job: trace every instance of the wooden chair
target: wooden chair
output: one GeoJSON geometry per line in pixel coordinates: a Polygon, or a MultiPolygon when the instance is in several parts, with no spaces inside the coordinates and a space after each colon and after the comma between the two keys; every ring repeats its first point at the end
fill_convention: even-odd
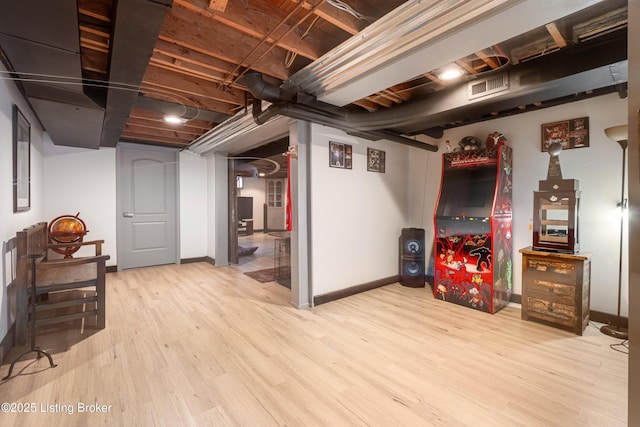
{"type": "MultiPolygon", "coordinates": [[[[105,288],[106,262],[111,256],[101,254],[103,240],[73,243],[74,246],[95,246],[95,256],[61,259],[48,259],[48,250],[54,247],[68,246],[63,244],[49,244],[47,222],[40,222],[16,234],[17,260],[17,269],[16,276],[17,284],[26,290],[24,301],[17,301],[18,313],[24,313],[21,320],[16,319],[17,323],[28,323],[28,330],[31,335],[31,348],[13,361],[6,378],[10,377],[15,363],[25,354],[32,352],[47,356],[51,366],[55,366],[50,355],[37,347],[35,342],[36,328],[40,326],[95,316],[97,329],[105,328],[105,288]],[[67,312],[67,308],[76,308],[71,314],[67,312]]],[[[16,342],[26,342],[27,329],[16,326],[16,342]]]]}

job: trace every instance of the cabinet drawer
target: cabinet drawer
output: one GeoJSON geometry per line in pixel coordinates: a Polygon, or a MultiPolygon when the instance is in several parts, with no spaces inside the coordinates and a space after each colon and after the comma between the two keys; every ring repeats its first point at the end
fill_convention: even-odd
{"type": "Polygon", "coordinates": [[[559,277],[565,277],[570,282],[576,279],[576,269],[575,264],[570,262],[554,261],[546,259],[528,258],[526,268],[533,273],[534,271],[559,275],[559,277]]]}
{"type": "Polygon", "coordinates": [[[531,279],[528,285],[527,291],[528,295],[539,298],[568,305],[575,305],[576,301],[576,286],[574,285],[560,283],[537,279],[531,279]]]}
{"type": "Polygon", "coordinates": [[[576,307],[564,304],[553,302],[532,297],[527,297],[527,301],[526,301],[528,316],[537,318],[558,324],[573,327],[576,323],[576,307]]]}

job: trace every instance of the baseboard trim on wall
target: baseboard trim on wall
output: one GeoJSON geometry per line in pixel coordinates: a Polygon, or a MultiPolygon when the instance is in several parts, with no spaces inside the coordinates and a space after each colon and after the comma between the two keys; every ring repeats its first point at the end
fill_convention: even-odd
{"type": "MultiPolygon", "coordinates": [[[[591,310],[590,309],[589,316],[590,321],[592,321],[604,324],[611,324],[615,325],[617,322],[617,315],[607,313],[591,310]]],[[[620,327],[628,329],[628,317],[620,317],[620,327]]]]}
{"type": "MultiPolygon", "coordinates": [[[[189,258],[180,260],[180,264],[187,264],[191,263],[204,262],[208,263],[212,265],[215,265],[215,259],[211,258],[212,257],[204,256],[206,257],[189,258]]],[[[106,272],[108,273],[112,273],[117,272],[117,265],[112,265],[114,266],[107,266],[106,268],[106,272]]]]}
{"type": "Polygon", "coordinates": [[[210,257],[207,256],[203,257],[180,259],[180,264],[186,264],[193,263],[204,262],[208,263],[212,265],[215,265],[215,259],[214,259],[210,257]]]}
{"type": "Polygon", "coordinates": [[[509,300],[510,303],[514,303],[521,304],[521,301],[522,299],[520,294],[516,294],[512,293],[509,300]]]}
{"type": "Polygon", "coordinates": [[[315,306],[319,305],[364,292],[387,285],[399,282],[400,278],[399,274],[391,277],[381,279],[340,290],[331,292],[324,294],[315,296],[313,300],[315,306]]]}
{"type": "Polygon", "coordinates": [[[15,335],[15,322],[9,329],[7,333],[0,343],[0,364],[4,364],[6,359],[13,347],[15,335]]]}

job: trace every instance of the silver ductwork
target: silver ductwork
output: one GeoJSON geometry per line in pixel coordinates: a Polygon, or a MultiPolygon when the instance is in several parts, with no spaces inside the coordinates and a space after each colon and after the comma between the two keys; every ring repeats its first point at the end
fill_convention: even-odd
{"type": "Polygon", "coordinates": [[[585,43],[576,48],[571,48],[512,68],[507,74],[493,75],[493,79],[505,82],[500,90],[487,91],[483,96],[469,96],[469,86],[465,83],[451,89],[438,92],[426,98],[372,113],[364,111],[354,111],[321,102],[306,94],[299,94],[294,102],[291,96],[281,99],[273,96],[269,99],[273,104],[262,112],[260,95],[265,93],[276,94],[277,90],[262,80],[258,73],[248,73],[242,79],[251,88],[258,88],[253,95],[258,101],[254,102],[253,113],[256,123],[261,124],[278,115],[309,121],[333,127],[370,139],[386,139],[429,150],[436,151],[437,147],[412,140],[401,135],[426,134],[430,136],[456,122],[463,124],[472,122],[480,118],[525,105],[559,99],[580,93],[608,87],[614,88],[627,81],[626,45],[626,32],[618,32],[593,44],[585,43]]]}
{"type": "Polygon", "coordinates": [[[329,126],[366,139],[375,140],[384,139],[410,146],[436,152],[439,147],[429,144],[420,142],[380,128],[364,130],[354,127],[342,109],[328,104],[318,102],[309,97],[302,94],[298,97],[286,92],[285,96],[274,86],[264,81],[261,74],[256,72],[252,72],[244,75],[241,79],[241,83],[246,85],[254,97],[252,112],[255,122],[260,125],[264,124],[273,118],[279,115],[329,126]],[[268,98],[264,100],[274,103],[263,112],[262,107],[263,97],[266,93],[268,98]],[[298,103],[293,98],[304,101],[298,103]]]}

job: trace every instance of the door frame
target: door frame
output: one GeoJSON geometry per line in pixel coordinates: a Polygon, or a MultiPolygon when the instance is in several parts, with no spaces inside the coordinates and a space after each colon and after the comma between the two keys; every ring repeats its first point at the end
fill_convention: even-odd
{"type": "MultiPolygon", "coordinates": [[[[124,259],[124,234],[126,230],[124,226],[124,219],[122,215],[123,210],[122,193],[123,178],[121,168],[122,153],[121,149],[132,149],[140,151],[157,152],[173,152],[175,165],[175,196],[176,210],[174,228],[175,226],[175,245],[176,249],[175,260],[175,264],[180,264],[180,201],[179,178],[180,174],[179,165],[179,150],[175,148],[153,146],[142,144],[119,142],[116,148],[116,251],[118,260],[124,259]]],[[[117,271],[122,271],[122,265],[119,261],[117,264],[117,271]]]]}

